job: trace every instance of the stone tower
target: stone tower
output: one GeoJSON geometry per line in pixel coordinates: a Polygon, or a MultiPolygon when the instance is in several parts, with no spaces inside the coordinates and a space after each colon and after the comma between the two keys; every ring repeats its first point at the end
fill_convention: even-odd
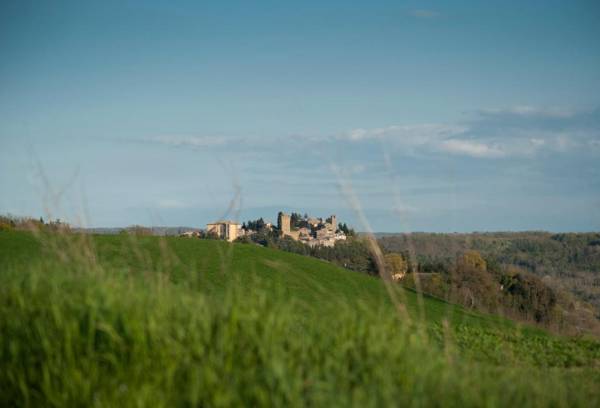
{"type": "Polygon", "coordinates": [[[333,231],[337,231],[337,221],[336,216],[337,215],[333,214],[326,221],[332,225],[332,227],[333,231]]]}
{"type": "Polygon", "coordinates": [[[289,235],[291,231],[291,216],[282,212],[279,212],[278,217],[278,228],[281,234],[284,235],[289,235]]]}

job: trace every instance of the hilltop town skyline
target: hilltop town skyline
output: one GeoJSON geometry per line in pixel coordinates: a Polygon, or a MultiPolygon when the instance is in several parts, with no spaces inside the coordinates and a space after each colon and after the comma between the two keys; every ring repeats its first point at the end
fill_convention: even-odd
{"type": "MultiPolygon", "coordinates": [[[[248,238],[252,239],[253,235],[266,232],[268,234],[273,233],[280,238],[288,238],[312,247],[319,246],[334,247],[337,242],[346,240],[350,231],[346,224],[338,223],[337,216],[333,214],[326,218],[310,216],[306,213],[294,213],[289,214],[279,211],[277,215],[277,225],[261,218],[241,223],[229,220],[218,220],[207,224],[203,234],[232,242],[239,239],[248,238]]],[[[192,231],[185,231],[180,235],[191,237],[200,236],[200,232],[192,231]]]]}

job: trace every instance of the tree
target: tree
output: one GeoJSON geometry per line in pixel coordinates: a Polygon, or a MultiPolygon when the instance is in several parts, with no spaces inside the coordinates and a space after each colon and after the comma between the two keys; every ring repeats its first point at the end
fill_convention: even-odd
{"type": "Polygon", "coordinates": [[[347,236],[355,236],[356,234],[354,230],[348,227],[346,223],[340,223],[337,228],[347,236]]]}
{"type": "Polygon", "coordinates": [[[457,267],[464,268],[473,268],[479,271],[487,271],[487,264],[486,262],[478,251],[471,250],[466,252],[457,258],[457,267]]]}
{"type": "Polygon", "coordinates": [[[307,221],[306,220],[307,217],[303,217],[300,213],[297,213],[293,212],[290,217],[290,222],[292,230],[293,229],[298,229],[304,227],[309,227],[309,225],[307,221]]]}
{"type": "Polygon", "coordinates": [[[395,253],[389,253],[384,256],[385,266],[386,269],[389,273],[393,280],[397,280],[402,279],[406,274],[408,270],[408,263],[401,254],[395,253]]]}
{"type": "Polygon", "coordinates": [[[303,219],[299,213],[292,212],[290,218],[290,223],[292,228],[296,228],[298,223],[303,219]]]}
{"type": "Polygon", "coordinates": [[[499,295],[500,287],[499,283],[495,282],[492,274],[487,271],[487,264],[478,251],[467,251],[457,258],[455,267],[451,274],[450,279],[451,286],[453,293],[453,300],[466,306],[474,308],[480,308],[486,310],[493,310],[497,308],[499,304],[499,295]]]}
{"type": "Polygon", "coordinates": [[[507,296],[505,300],[509,307],[515,310],[523,317],[527,319],[531,319],[539,323],[547,323],[559,320],[557,309],[558,296],[556,291],[545,283],[542,279],[525,271],[515,267],[508,267],[501,280],[503,290],[507,296]]]}
{"type": "Polygon", "coordinates": [[[14,229],[15,224],[14,220],[7,216],[0,216],[0,231],[5,230],[10,230],[14,229]]]}
{"type": "Polygon", "coordinates": [[[260,231],[264,229],[266,225],[266,224],[263,218],[262,217],[256,220],[250,220],[246,223],[243,223],[242,228],[247,230],[260,231]]]}

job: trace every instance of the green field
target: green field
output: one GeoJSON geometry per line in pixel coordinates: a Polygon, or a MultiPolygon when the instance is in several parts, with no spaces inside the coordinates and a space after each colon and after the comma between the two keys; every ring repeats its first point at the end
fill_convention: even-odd
{"type": "Polygon", "coordinates": [[[323,261],[248,244],[235,244],[197,239],[119,236],[54,235],[0,231],[0,406],[200,406],[263,405],[370,406],[386,405],[457,406],[600,406],[600,343],[590,339],[560,338],[498,317],[481,315],[392,285],[387,287],[382,280],[342,269],[323,261]]]}

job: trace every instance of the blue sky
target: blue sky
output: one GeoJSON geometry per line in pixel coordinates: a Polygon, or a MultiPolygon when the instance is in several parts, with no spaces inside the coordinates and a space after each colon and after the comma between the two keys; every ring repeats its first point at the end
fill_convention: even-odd
{"type": "Polygon", "coordinates": [[[200,226],[224,215],[245,219],[260,216],[274,220],[278,208],[326,216],[334,212],[360,230],[366,229],[357,213],[358,206],[374,231],[443,231],[526,230],[581,231],[600,230],[600,5],[596,1],[280,2],[103,2],[0,3],[0,213],[37,216],[47,214],[90,226],[122,226],[131,224],[200,226]]]}

